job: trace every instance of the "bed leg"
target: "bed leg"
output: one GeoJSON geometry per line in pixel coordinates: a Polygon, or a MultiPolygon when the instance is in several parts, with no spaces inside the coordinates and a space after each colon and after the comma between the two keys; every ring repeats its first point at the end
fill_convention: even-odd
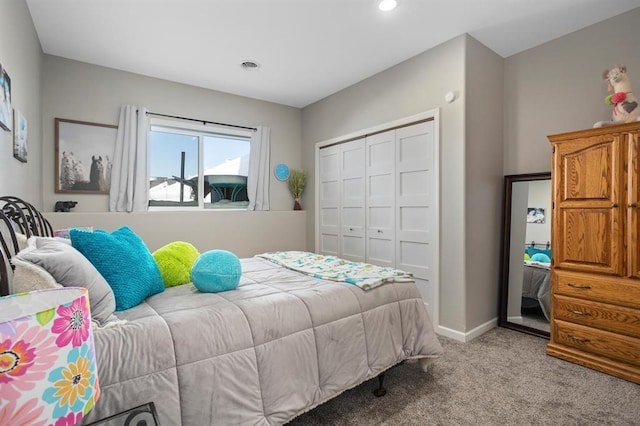
{"type": "Polygon", "coordinates": [[[383,385],[385,374],[384,372],[379,375],[378,374],[379,387],[373,391],[373,394],[377,397],[381,397],[386,395],[386,390],[383,385]]]}
{"type": "Polygon", "coordinates": [[[432,365],[434,364],[435,360],[434,358],[422,358],[420,359],[419,360],[419,364],[423,372],[427,373],[432,365]]]}

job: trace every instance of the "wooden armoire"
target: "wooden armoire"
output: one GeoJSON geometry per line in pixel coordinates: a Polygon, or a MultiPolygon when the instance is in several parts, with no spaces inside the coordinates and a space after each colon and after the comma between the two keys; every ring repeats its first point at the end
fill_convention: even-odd
{"type": "Polygon", "coordinates": [[[638,176],[638,157],[640,150],[640,122],[553,135],[548,137],[553,146],[552,165],[552,293],[551,334],[546,353],[640,384],[640,221],[638,205],[640,201],[640,180],[638,176]]]}

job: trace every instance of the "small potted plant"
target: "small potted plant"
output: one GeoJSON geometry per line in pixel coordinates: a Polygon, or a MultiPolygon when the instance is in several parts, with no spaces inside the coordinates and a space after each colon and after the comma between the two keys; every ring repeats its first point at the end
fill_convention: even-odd
{"type": "Polygon", "coordinates": [[[290,171],[290,175],[288,179],[288,185],[290,192],[294,199],[294,210],[302,210],[300,202],[300,198],[303,194],[306,182],[306,174],[303,170],[293,169],[290,171]]]}

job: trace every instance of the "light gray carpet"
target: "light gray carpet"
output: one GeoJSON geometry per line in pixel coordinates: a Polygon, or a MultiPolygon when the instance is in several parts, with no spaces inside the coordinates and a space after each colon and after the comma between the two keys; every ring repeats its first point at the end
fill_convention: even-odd
{"type": "Polygon", "coordinates": [[[640,386],[599,372],[545,355],[547,340],[503,328],[497,328],[465,344],[440,336],[445,352],[425,374],[417,364],[403,364],[388,370],[385,380],[387,395],[378,399],[371,394],[377,385],[377,379],[370,380],[293,420],[290,425],[560,425],[640,425],[640,386]]]}

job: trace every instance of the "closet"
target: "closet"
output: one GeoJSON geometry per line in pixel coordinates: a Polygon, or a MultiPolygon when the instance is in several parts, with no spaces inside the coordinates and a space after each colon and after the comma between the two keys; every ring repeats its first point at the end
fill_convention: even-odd
{"type": "Polygon", "coordinates": [[[434,135],[434,122],[430,120],[367,135],[321,147],[317,151],[318,188],[316,249],[321,254],[338,256],[350,260],[397,268],[412,273],[428,306],[432,303],[433,286],[437,285],[437,211],[437,141],[434,135]]]}
{"type": "Polygon", "coordinates": [[[638,216],[638,204],[640,196],[640,182],[638,178],[638,160],[640,137],[640,123],[633,123],[548,136],[553,147],[552,170],[552,310],[550,343],[547,348],[548,354],[635,382],[640,384],[640,222],[638,216]]]}

